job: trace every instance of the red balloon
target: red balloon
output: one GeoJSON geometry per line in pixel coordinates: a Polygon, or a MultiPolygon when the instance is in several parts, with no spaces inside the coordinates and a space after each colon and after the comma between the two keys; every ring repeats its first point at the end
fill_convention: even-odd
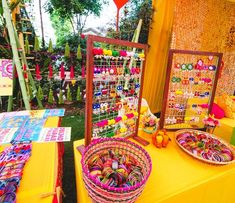
{"type": "Polygon", "coordinates": [[[118,10],[124,6],[128,1],[129,0],[113,0],[116,5],[116,6],[118,10]]]}

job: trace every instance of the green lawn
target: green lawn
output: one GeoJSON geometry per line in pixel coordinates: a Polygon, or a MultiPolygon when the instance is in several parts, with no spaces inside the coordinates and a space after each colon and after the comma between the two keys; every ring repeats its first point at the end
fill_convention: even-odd
{"type": "Polygon", "coordinates": [[[73,146],[73,142],[74,140],[83,139],[84,137],[84,116],[78,115],[74,115],[76,116],[64,116],[62,119],[62,126],[65,127],[72,127],[71,140],[70,142],[66,142],[64,143],[65,151],[63,159],[63,173],[64,171],[63,178],[63,189],[66,196],[63,200],[64,203],[76,203],[76,185],[75,176],[74,161],[73,146]]]}

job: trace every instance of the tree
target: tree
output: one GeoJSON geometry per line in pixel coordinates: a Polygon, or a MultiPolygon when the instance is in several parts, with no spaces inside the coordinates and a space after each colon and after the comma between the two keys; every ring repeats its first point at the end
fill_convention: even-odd
{"type": "Polygon", "coordinates": [[[81,33],[83,29],[86,22],[86,19],[88,15],[93,14],[99,16],[102,7],[102,3],[106,3],[106,1],[104,0],[85,0],[87,1],[81,0],[49,0],[47,3],[46,8],[47,6],[47,11],[52,15],[57,15],[59,21],[66,20],[71,24],[74,34],[76,34],[76,32],[81,33]]]}
{"type": "Polygon", "coordinates": [[[39,0],[39,6],[40,20],[41,27],[42,41],[42,47],[45,48],[45,44],[44,31],[43,23],[42,14],[42,7],[41,0],[39,0]]]}
{"type": "Polygon", "coordinates": [[[147,43],[148,39],[148,34],[150,26],[152,14],[152,0],[130,0],[126,5],[124,9],[124,15],[120,20],[120,29],[118,34],[114,29],[110,28],[109,29],[107,35],[108,37],[117,38],[117,37],[122,39],[125,40],[131,41],[134,34],[134,32],[138,24],[140,18],[144,21],[143,22],[140,34],[139,41],[141,43],[147,43]]]}

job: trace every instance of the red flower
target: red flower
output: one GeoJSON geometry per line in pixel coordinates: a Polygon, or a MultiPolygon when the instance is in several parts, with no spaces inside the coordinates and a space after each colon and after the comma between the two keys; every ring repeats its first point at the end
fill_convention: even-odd
{"type": "Polygon", "coordinates": [[[85,38],[85,34],[81,34],[80,36],[83,40],[85,38]]]}

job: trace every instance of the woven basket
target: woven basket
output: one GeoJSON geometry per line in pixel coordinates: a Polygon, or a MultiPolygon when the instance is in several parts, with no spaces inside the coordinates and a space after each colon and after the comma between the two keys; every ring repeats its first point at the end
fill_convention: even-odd
{"type": "Polygon", "coordinates": [[[151,159],[147,152],[143,148],[136,144],[132,142],[122,138],[100,138],[102,139],[97,139],[92,142],[85,150],[82,156],[81,162],[83,171],[83,178],[85,186],[88,191],[89,195],[95,202],[102,203],[109,203],[113,202],[126,203],[130,203],[134,202],[140,195],[144,188],[146,182],[150,174],[152,167],[151,159]],[[143,176],[143,180],[137,184],[133,186],[120,188],[112,187],[106,185],[97,180],[95,177],[90,175],[88,167],[88,163],[92,158],[98,154],[104,153],[109,150],[111,150],[119,153],[123,155],[127,155],[133,158],[138,164],[142,169],[143,176]]]}

